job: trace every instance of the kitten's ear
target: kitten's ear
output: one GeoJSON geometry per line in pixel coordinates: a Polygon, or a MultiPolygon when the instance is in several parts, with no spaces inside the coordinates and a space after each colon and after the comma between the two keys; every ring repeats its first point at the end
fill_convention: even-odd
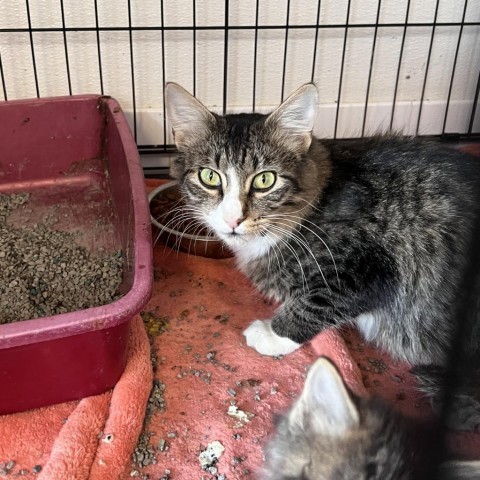
{"type": "Polygon", "coordinates": [[[168,119],[173,129],[176,144],[179,149],[184,146],[194,143],[205,138],[210,124],[215,121],[213,114],[200,102],[182,87],[174,82],[168,82],[165,88],[165,99],[168,119]]]}
{"type": "Polygon", "coordinates": [[[303,391],[289,415],[289,420],[303,426],[307,426],[314,429],[315,433],[336,436],[344,434],[348,430],[356,427],[359,423],[359,412],[339,373],[334,365],[327,358],[320,358],[310,367],[303,391]]]}
{"type": "Polygon", "coordinates": [[[318,107],[318,91],[314,84],[306,84],[299,88],[292,94],[274,111],[269,115],[266,121],[266,125],[271,125],[283,133],[288,135],[290,141],[292,139],[296,140],[297,146],[307,151],[312,141],[312,132],[316,119],[318,107]]]}

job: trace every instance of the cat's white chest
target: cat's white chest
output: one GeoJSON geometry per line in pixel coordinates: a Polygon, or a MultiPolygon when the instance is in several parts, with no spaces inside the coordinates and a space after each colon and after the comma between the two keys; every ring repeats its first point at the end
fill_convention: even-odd
{"type": "Polygon", "coordinates": [[[274,239],[266,237],[256,237],[243,244],[231,247],[235,254],[237,262],[238,268],[244,271],[249,263],[267,254],[275,241],[274,239]]]}
{"type": "Polygon", "coordinates": [[[370,341],[374,340],[378,333],[379,329],[378,325],[378,321],[372,313],[365,313],[367,314],[362,314],[358,316],[355,320],[357,327],[361,333],[365,340],[370,341]]]}

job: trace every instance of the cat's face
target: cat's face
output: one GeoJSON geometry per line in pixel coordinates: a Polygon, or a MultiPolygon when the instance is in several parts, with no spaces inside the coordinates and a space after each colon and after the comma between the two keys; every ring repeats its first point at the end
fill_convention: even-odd
{"type": "Polygon", "coordinates": [[[312,140],[312,130],[317,108],[317,94],[314,85],[307,85],[298,90],[270,115],[248,114],[228,115],[223,117],[213,114],[181,87],[175,84],[167,84],[166,97],[169,119],[172,125],[179,154],[172,164],[170,174],[179,181],[191,215],[209,228],[232,249],[243,248],[248,244],[256,246],[257,250],[267,249],[294,228],[308,212],[326,180],[327,169],[307,156],[312,140]]]}
{"type": "Polygon", "coordinates": [[[270,480],[405,480],[410,479],[408,460],[405,450],[404,430],[400,421],[395,414],[372,400],[358,400],[349,393],[336,369],[327,359],[321,358],[310,369],[303,392],[288,414],[280,420],[275,434],[267,449],[267,465],[264,478],[270,480]]]}

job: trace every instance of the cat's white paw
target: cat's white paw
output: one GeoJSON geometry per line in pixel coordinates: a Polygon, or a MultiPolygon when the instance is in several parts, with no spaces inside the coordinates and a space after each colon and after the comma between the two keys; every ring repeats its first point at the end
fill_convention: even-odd
{"type": "Polygon", "coordinates": [[[278,336],[272,329],[270,320],[255,320],[250,325],[242,334],[246,337],[246,342],[248,346],[254,348],[259,354],[270,356],[275,356],[288,354],[298,349],[301,345],[285,337],[278,336]]]}

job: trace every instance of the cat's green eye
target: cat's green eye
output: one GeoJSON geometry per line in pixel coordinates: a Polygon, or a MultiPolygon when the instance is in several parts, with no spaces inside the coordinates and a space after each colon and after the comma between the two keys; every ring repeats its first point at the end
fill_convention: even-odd
{"type": "Polygon", "coordinates": [[[276,175],[272,172],[267,171],[259,174],[254,177],[253,182],[253,187],[258,190],[265,190],[271,187],[275,184],[276,180],[276,175]]]}
{"type": "Polygon", "coordinates": [[[221,179],[218,173],[211,169],[207,168],[202,168],[200,171],[199,176],[202,183],[208,187],[217,187],[221,186],[221,179]]]}

